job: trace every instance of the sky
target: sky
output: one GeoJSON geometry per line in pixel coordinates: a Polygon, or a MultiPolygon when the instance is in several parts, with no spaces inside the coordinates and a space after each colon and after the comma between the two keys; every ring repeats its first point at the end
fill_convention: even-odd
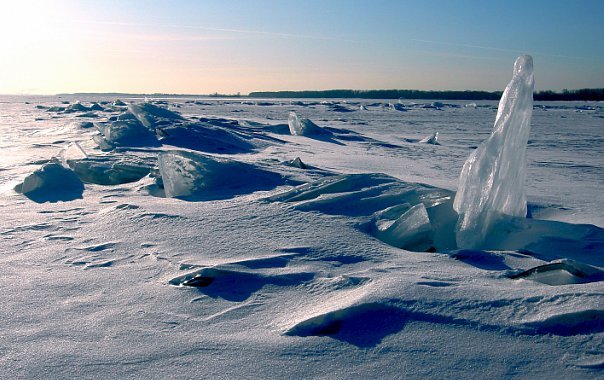
{"type": "Polygon", "coordinates": [[[515,58],[521,54],[530,54],[534,57],[536,90],[554,90],[604,87],[604,0],[511,0],[501,1],[475,0],[423,1],[401,0],[216,0],[135,1],[131,0],[1,0],[0,5],[0,94],[45,94],[85,92],[172,93],[195,94],[246,94],[253,91],[342,89],[502,90],[510,79],[515,58]]]}

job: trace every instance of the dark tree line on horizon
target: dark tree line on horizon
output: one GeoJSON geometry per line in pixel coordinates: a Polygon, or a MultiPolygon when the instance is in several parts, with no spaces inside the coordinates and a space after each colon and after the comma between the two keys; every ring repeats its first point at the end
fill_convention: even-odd
{"type": "MultiPolygon", "coordinates": [[[[203,97],[254,98],[347,98],[370,99],[407,99],[436,100],[500,100],[503,91],[496,91],[492,92],[472,90],[457,91],[447,90],[440,91],[424,90],[366,90],[334,89],[329,90],[283,91],[264,91],[252,92],[248,95],[215,93],[203,95],[197,94],[143,93],[138,94],[130,93],[86,93],[58,94],[58,96],[69,95],[99,95],[118,96],[184,97],[199,96],[203,97]]],[[[604,88],[565,90],[555,92],[550,90],[534,92],[534,100],[539,101],[604,101],[604,88]]]]}
{"type": "MultiPolygon", "coordinates": [[[[497,91],[492,92],[467,90],[465,91],[446,91],[402,90],[363,90],[335,89],[333,90],[282,91],[251,92],[248,96],[252,98],[352,98],[375,99],[428,99],[451,100],[499,100],[503,92],[497,91]]],[[[592,89],[564,90],[562,92],[546,91],[534,92],[534,100],[539,101],[600,101],[604,100],[604,88],[592,89]]]]}

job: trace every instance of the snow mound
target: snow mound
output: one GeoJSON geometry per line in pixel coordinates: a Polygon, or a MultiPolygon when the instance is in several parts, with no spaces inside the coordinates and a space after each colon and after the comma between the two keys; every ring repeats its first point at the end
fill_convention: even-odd
{"type": "Polygon", "coordinates": [[[581,334],[591,334],[604,331],[604,309],[596,307],[598,305],[582,305],[576,301],[568,302],[568,305],[558,307],[546,305],[528,318],[521,321],[525,331],[540,334],[550,334],[562,336],[567,336],[581,334]]]}
{"type": "Polygon", "coordinates": [[[344,113],[353,112],[355,111],[351,109],[339,104],[334,104],[329,106],[329,110],[333,112],[337,112],[344,113]]]}
{"type": "Polygon", "coordinates": [[[459,186],[453,207],[460,215],[457,227],[457,245],[461,248],[481,248],[489,245],[490,237],[498,220],[514,217],[525,217],[527,212],[524,184],[526,173],[526,152],[533,106],[533,90],[534,86],[532,57],[528,56],[521,56],[515,61],[513,77],[504,92],[500,101],[493,132],[467,159],[460,174],[459,186]]]}
{"type": "Polygon", "coordinates": [[[253,165],[237,161],[190,152],[173,150],[160,153],[158,159],[158,164],[166,197],[175,197],[193,200],[224,199],[235,195],[249,193],[260,190],[267,190],[285,182],[279,174],[261,169],[253,165]]]}
{"type": "Polygon", "coordinates": [[[95,102],[93,102],[89,108],[90,110],[95,111],[105,111],[105,110],[99,103],[95,102]]]}
{"type": "Polygon", "coordinates": [[[85,106],[78,102],[71,104],[66,108],[64,112],[66,113],[83,112],[91,111],[91,108],[85,106]]]}
{"type": "Polygon", "coordinates": [[[68,201],[81,198],[84,190],[84,186],[80,179],[77,177],[73,171],[64,167],[57,162],[50,162],[26,177],[23,182],[15,187],[16,191],[39,203],[47,202],[68,201]]]}
{"type": "Polygon", "coordinates": [[[77,123],[77,127],[84,129],[86,129],[93,128],[95,124],[89,121],[85,121],[83,122],[77,123]]]}
{"type": "Polygon", "coordinates": [[[454,259],[484,270],[508,270],[512,269],[506,264],[504,254],[500,253],[479,250],[463,249],[449,252],[449,257],[454,259]]]}
{"type": "Polygon", "coordinates": [[[308,169],[308,166],[299,158],[301,157],[296,157],[295,159],[288,161],[285,162],[286,165],[299,168],[300,169],[308,169]]]}
{"type": "Polygon", "coordinates": [[[326,135],[330,135],[327,131],[317,125],[309,119],[304,118],[300,119],[295,112],[291,111],[288,118],[288,123],[291,135],[300,136],[307,136],[326,135]]]}
{"type": "Polygon", "coordinates": [[[361,347],[375,347],[387,336],[398,332],[403,329],[409,318],[408,313],[397,307],[377,302],[369,302],[350,306],[326,313],[301,321],[286,331],[284,335],[305,337],[312,336],[328,336],[361,347]]]}

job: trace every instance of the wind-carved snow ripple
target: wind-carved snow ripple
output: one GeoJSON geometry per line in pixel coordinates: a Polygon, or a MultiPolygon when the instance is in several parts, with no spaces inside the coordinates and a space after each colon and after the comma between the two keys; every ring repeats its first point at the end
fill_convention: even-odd
{"type": "Polygon", "coordinates": [[[21,224],[10,228],[2,228],[0,231],[0,238],[8,242],[12,241],[14,237],[19,237],[22,243],[29,246],[34,244],[45,245],[51,242],[63,243],[65,244],[74,240],[77,232],[90,222],[89,216],[94,212],[85,209],[84,207],[74,207],[70,208],[59,208],[47,210],[41,210],[37,212],[37,218],[43,218],[41,222],[21,224]]]}
{"type": "Polygon", "coordinates": [[[592,298],[598,296],[572,294],[549,297],[534,297],[534,299],[503,299],[484,302],[456,299],[436,301],[415,300],[381,297],[370,294],[343,306],[318,306],[316,311],[308,310],[306,316],[294,323],[283,333],[288,336],[311,337],[309,336],[328,337],[363,348],[375,347],[390,335],[399,333],[410,323],[442,324],[464,329],[480,330],[506,334],[540,335],[545,334],[564,336],[599,333],[604,331],[604,311],[596,308],[580,307],[581,303],[593,304],[592,298]],[[474,312],[483,309],[491,310],[490,316],[477,318],[474,312]]]}
{"type": "Polygon", "coordinates": [[[114,255],[119,242],[109,242],[105,243],[95,244],[88,246],[68,248],[64,252],[71,257],[64,262],[71,266],[80,266],[86,269],[110,267],[121,261],[127,260],[133,257],[133,255],[127,255],[117,258],[114,255]]]}

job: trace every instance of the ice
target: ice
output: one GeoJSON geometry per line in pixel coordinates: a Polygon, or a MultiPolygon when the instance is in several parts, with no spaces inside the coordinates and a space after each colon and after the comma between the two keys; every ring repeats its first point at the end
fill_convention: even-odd
{"type": "Polygon", "coordinates": [[[412,207],[407,204],[400,205],[386,210],[382,213],[380,218],[376,220],[374,234],[377,238],[395,247],[417,251],[424,251],[431,247],[431,239],[432,229],[426,208],[421,202],[412,207]],[[394,211],[394,214],[406,209],[395,221],[389,218],[394,211]]]}
{"type": "Polygon", "coordinates": [[[212,181],[212,175],[220,165],[217,161],[204,156],[184,151],[169,151],[160,153],[158,160],[158,164],[163,184],[166,197],[179,197],[188,196],[200,191],[210,186],[212,181]]]}
{"type": "Polygon", "coordinates": [[[498,221],[511,217],[525,217],[527,209],[524,187],[526,172],[526,148],[528,140],[533,104],[533,91],[534,83],[532,58],[527,55],[519,56],[514,65],[513,77],[504,92],[500,101],[493,132],[467,159],[460,174],[458,191],[453,206],[460,216],[456,228],[456,240],[459,248],[481,248],[488,245],[489,235],[493,233],[494,226],[498,221]]]}
{"type": "Polygon", "coordinates": [[[399,103],[388,103],[388,105],[387,105],[390,110],[397,111],[407,111],[403,104],[399,103]]]}
{"type": "Polygon", "coordinates": [[[286,162],[287,165],[295,167],[302,169],[308,169],[308,166],[299,158],[301,157],[296,157],[295,159],[286,162]]]}
{"type": "Polygon", "coordinates": [[[199,200],[206,199],[223,199],[236,195],[271,188],[282,182],[279,175],[242,162],[185,151],[175,150],[159,153],[158,164],[164,189],[165,196],[171,198],[175,197],[199,200]]]}
{"type": "Polygon", "coordinates": [[[527,279],[545,284],[554,286],[586,283],[604,280],[604,272],[597,267],[582,263],[569,259],[560,259],[547,264],[541,265],[511,276],[512,279],[527,279]]]}
{"type": "Polygon", "coordinates": [[[164,108],[148,103],[136,104],[132,103],[128,105],[128,110],[146,127],[152,129],[163,124],[168,124],[172,121],[181,120],[182,118],[179,114],[164,108]]]}
{"type": "Polygon", "coordinates": [[[78,142],[73,142],[61,150],[59,154],[59,158],[63,166],[67,166],[67,161],[75,159],[85,159],[89,157],[78,142]]]}
{"type": "Polygon", "coordinates": [[[426,138],[420,140],[419,142],[422,143],[434,145],[440,145],[440,143],[438,141],[438,132],[436,132],[431,135],[426,137],[426,138]]]}
{"type": "Polygon", "coordinates": [[[156,145],[157,140],[154,134],[137,120],[133,118],[131,119],[126,116],[120,116],[122,120],[118,120],[105,125],[99,125],[100,135],[95,135],[93,138],[102,150],[110,150],[117,146],[133,146],[156,145]]]}
{"type": "MultiPolygon", "coordinates": [[[[88,140],[95,130],[78,128],[77,113],[48,113],[34,107],[42,98],[46,107],[75,103],[73,94],[62,97],[1,97],[0,236],[1,337],[0,378],[98,378],[101,363],[104,377],[193,378],[202,372],[241,379],[253,373],[260,377],[398,378],[469,377],[481,372],[494,379],[508,376],[594,379],[602,377],[604,235],[601,197],[602,159],[600,104],[589,104],[600,111],[574,112],[579,103],[549,103],[533,111],[530,151],[530,177],[526,189],[531,217],[498,222],[501,241],[490,235],[488,249],[457,249],[455,229],[459,214],[452,208],[459,172],[472,147],[490,135],[498,102],[479,101],[477,108],[454,108],[469,101],[444,103],[441,111],[405,100],[406,113],[387,110],[383,101],[360,100],[369,111],[341,114],[311,98],[298,105],[286,100],[270,101],[273,106],[241,105],[241,99],[166,99],[152,104],[182,111],[183,121],[165,119],[148,134],[163,133],[162,148],[120,146],[110,153],[102,153],[88,140]],[[215,181],[185,197],[166,198],[156,160],[159,153],[178,149],[206,154],[182,153],[166,178],[191,176],[191,182],[215,181]],[[90,157],[80,159],[76,146],[65,158],[72,171],[58,165],[55,174],[32,176],[47,184],[23,195],[10,190],[14,183],[31,174],[71,141],[78,141],[90,157]],[[291,110],[312,119],[338,142],[329,144],[320,136],[291,136],[286,118],[291,110]],[[443,146],[419,144],[419,140],[438,130],[443,146]],[[310,169],[288,166],[298,156],[310,169]],[[150,167],[150,174],[131,184],[122,182],[143,175],[150,167]],[[83,183],[66,181],[74,171],[83,183]],[[198,168],[208,162],[212,169],[202,173],[198,168]]],[[[110,126],[112,122],[139,122],[130,112],[110,106],[116,95],[80,96],[87,107],[97,100],[107,111],[99,111],[95,126],[110,126]]],[[[352,109],[361,104],[353,100],[343,105],[352,109]]]]}
{"type": "Polygon", "coordinates": [[[73,170],[76,174],[83,182],[104,185],[114,185],[138,181],[149,173],[154,166],[135,156],[122,156],[118,157],[110,156],[103,157],[88,157],[80,159],[68,159],[66,162],[69,168],[73,170]]]}
{"type": "Polygon", "coordinates": [[[297,136],[308,136],[325,134],[328,133],[309,119],[303,118],[300,119],[295,112],[291,111],[289,115],[288,120],[289,129],[291,134],[297,136]]]}

